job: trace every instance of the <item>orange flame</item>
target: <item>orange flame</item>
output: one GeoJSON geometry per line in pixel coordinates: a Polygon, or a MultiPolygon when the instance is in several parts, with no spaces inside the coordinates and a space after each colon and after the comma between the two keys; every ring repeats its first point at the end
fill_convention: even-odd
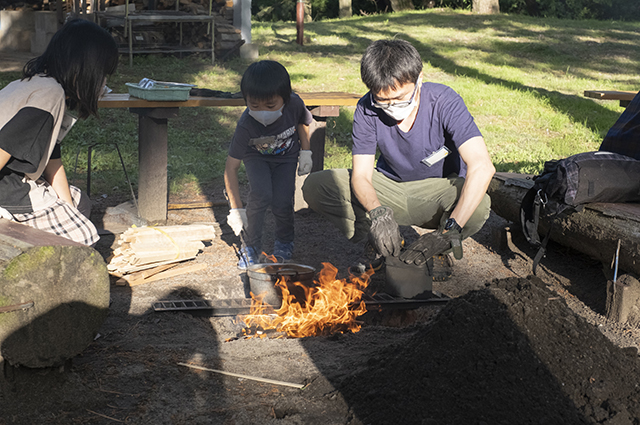
{"type": "Polygon", "coordinates": [[[284,332],[291,337],[299,337],[323,335],[329,335],[339,332],[358,332],[361,326],[356,319],[367,311],[362,297],[364,290],[368,285],[373,269],[361,276],[351,276],[347,279],[337,279],[337,268],[329,263],[323,263],[323,269],[319,272],[318,279],[314,280],[315,286],[309,287],[299,282],[288,282],[283,277],[279,278],[275,285],[282,292],[282,306],[275,312],[277,316],[267,314],[268,306],[263,303],[264,294],[252,295],[252,303],[250,314],[242,320],[248,328],[257,327],[266,330],[273,329],[277,331],[284,332]]]}

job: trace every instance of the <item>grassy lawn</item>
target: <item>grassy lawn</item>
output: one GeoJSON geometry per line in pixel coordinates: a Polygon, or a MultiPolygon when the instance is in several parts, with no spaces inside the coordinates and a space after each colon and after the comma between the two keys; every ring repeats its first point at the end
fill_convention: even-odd
{"type": "MultiPolygon", "coordinates": [[[[640,24],[634,23],[540,19],[511,15],[484,16],[444,9],[431,10],[305,23],[305,46],[297,46],[295,23],[254,23],[252,37],[260,52],[260,58],[281,61],[289,70],[295,91],[346,91],[364,94],[366,90],[359,77],[359,60],[367,45],[375,39],[397,37],[412,42],[421,53],[425,66],[425,80],[447,84],[461,94],[484,136],[497,170],[533,173],[541,170],[545,160],[597,149],[603,137],[622,111],[616,101],[598,101],[581,96],[585,89],[637,90],[640,71],[640,24]]],[[[172,192],[179,193],[186,187],[203,186],[221,179],[228,145],[242,108],[211,109],[187,108],[181,110],[179,118],[170,120],[169,172],[172,192]]],[[[137,125],[135,116],[126,111],[102,110],[100,120],[92,119],[77,124],[65,140],[63,151],[66,168],[82,189],[86,162],[86,145],[100,143],[92,163],[92,196],[128,193],[117,155],[110,142],[119,142],[128,169],[134,180],[137,173],[137,125]],[[78,172],[73,174],[77,156],[78,172]]],[[[202,87],[232,92],[239,92],[239,81],[249,62],[237,58],[211,66],[207,58],[188,57],[181,59],[152,55],[134,57],[134,67],[128,67],[128,57],[123,57],[117,73],[107,84],[116,92],[126,92],[124,82],[136,82],[144,77],[197,84],[202,87]]],[[[350,167],[350,136],[353,108],[342,108],[340,117],[328,121],[326,167],[350,167]]],[[[0,86],[18,77],[17,73],[0,74],[0,86]]]]}

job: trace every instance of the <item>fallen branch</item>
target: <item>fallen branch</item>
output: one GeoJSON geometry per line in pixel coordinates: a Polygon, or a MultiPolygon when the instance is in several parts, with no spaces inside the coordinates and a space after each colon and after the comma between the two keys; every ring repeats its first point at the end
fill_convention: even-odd
{"type": "Polygon", "coordinates": [[[90,409],[86,409],[87,411],[91,413],[99,416],[113,421],[118,422],[124,423],[124,421],[108,416],[91,410],[90,409]]]}
{"type": "Polygon", "coordinates": [[[197,366],[184,363],[177,363],[178,365],[199,370],[207,371],[229,376],[245,379],[271,384],[291,387],[299,389],[303,389],[306,385],[297,384],[293,383],[269,379],[265,378],[255,377],[239,374],[224,371],[197,366]]]}

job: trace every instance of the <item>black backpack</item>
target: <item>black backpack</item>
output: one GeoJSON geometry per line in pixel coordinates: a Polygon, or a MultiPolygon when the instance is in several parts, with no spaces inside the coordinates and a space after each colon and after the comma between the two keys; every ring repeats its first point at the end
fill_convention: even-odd
{"type": "Polygon", "coordinates": [[[640,202],[640,161],[624,155],[601,151],[577,154],[561,160],[546,161],[541,174],[534,177],[534,185],[523,198],[520,209],[520,219],[523,232],[528,242],[540,248],[533,261],[533,273],[535,274],[538,263],[544,255],[553,224],[556,218],[581,210],[584,204],[598,202],[611,203],[640,202]],[[538,233],[539,217],[548,217],[552,220],[545,237],[542,241],[538,233]]]}

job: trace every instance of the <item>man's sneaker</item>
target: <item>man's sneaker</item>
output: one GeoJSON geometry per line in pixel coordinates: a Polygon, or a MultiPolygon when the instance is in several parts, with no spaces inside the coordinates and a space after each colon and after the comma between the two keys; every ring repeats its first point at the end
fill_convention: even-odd
{"type": "Polygon", "coordinates": [[[277,260],[279,262],[287,262],[291,260],[293,255],[294,244],[293,240],[292,242],[285,243],[275,240],[274,244],[273,255],[277,260]]]}
{"type": "Polygon", "coordinates": [[[385,263],[385,258],[378,252],[376,248],[367,241],[364,246],[363,253],[349,268],[350,273],[356,275],[363,275],[367,270],[371,269],[375,272],[381,271],[385,263]]]}
{"type": "Polygon", "coordinates": [[[253,265],[258,263],[258,255],[253,247],[242,247],[239,252],[239,260],[237,266],[238,270],[247,270],[249,266],[253,265]]]}

